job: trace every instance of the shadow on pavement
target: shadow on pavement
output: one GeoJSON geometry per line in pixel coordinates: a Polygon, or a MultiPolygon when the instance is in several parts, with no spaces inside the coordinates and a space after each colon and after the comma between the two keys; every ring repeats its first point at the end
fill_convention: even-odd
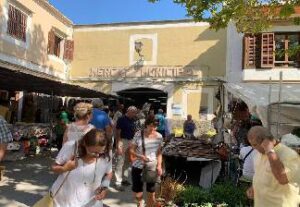
{"type": "Polygon", "coordinates": [[[56,175],[50,173],[49,168],[53,160],[49,157],[47,157],[36,155],[38,156],[25,158],[25,159],[12,162],[7,161],[2,163],[6,167],[5,176],[4,180],[0,182],[0,206],[5,207],[11,206],[31,206],[45,194],[46,194],[49,188],[56,178],[56,175]],[[17,203],[14,205],[12,203],[17,203]]]}
{"type": "MultiPolygon", "coordinates": [[[[50,166],[54,160],[48,156],[37,155],[33,157],[28,157],[22,160],[14,161],[7,161],[0,164],[6,166],[6,170],[4,176],[4,180],[0,182],[0,207],[26,207],[31,206],[39,200],[44,195],[48,192],[49,188],[53,183],[57,176],[50,171],[50,166]]],[[[116,190],[112,187],[110,188],[106,199],[104,199],[104,207],[118,207],[122,206],[127,207],[136,207],[136,206],[131,189],[131,186],[128,186],[124,192],[120,192],[116,190]]]]}

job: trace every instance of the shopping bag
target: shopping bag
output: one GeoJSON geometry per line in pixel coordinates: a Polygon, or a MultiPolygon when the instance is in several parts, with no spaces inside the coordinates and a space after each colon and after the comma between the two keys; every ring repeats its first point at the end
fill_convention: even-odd
{"type": "Polygon", "coordinates": [[[158,180],[158,174],[156,168],[157,162],[155,161],[151,161],[153,162],[146,162],[144,166],[142,174],[142,178],[143,182],[148,183],[156,183],[158,180]]]}
{"type": "Polygon", "coordinates": [[[55,206],[53,204],[53,199],[49,191],[45,196],[33,205],[33,207],[51,207],[55,206]]]}
{"type": "Polygon", "coordinates": [[[156,170],[151,170],[143,169],[142,178],[143,182],[148,183],[156,183],[158,179],[158,175],[156,170]]]}

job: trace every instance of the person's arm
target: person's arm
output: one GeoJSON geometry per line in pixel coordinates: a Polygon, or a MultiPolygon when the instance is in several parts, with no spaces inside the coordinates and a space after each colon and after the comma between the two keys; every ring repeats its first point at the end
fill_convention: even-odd
{"type": "Polygon", "coordinates": [[[105,121],[105,132],[107,137],[111,138],[112,136],[112,124],[110,119],[108,115],[109,114],[106,114],[105,121]]]}
{"type": "Polygon", "coordinates": [[[121,137],[121,129],[118,129],[117,127],[116,132],[116,141],[117,153],[120,155],[122,155],[123,151],[123,149],[121,137]]]}
{"type": "Polygon", "coordinates": [[[186,133],[186,123],[187,125],[186,120],[183,125],[183,132],[186,133]]]}
{"type": "Polygon", "coordinates": [[[51,168],[54,173],[59,174],[69,171],[70,171],[76,168],[77,164],[77,163],[76,159],[74,159],[67,161],[65,164],[61,165],[60,165],[56,163],[52,164],[51,168]]]}
{"type": "Polygon", "coordinates": [[[108,188],[110,184],[111,178],[112,180],[113,173],[111,172],[107,174],[105,174],[105,177],[104,177],[100,187],[96,190],[95,200],[102,200],[106,197],[108,188]]]}
{"type": "Polygon", "coordinates": [[[193,122],[193,130],[197,129],[196,128],[196,125],[194,121],[193,122]]]}
{"type": "Polygon", "coordinates": [[[162,154],[161,145],[158,149],[157,154],[157,172],[160,177],[162,174],[162,154]]]}
{"type": "Polygon", "coordinates": [[[67,136],[69,128],[69,127],[67,124],[63,137],[63,143],[62,143],[64,146],[65,142],[69,141],[68,140],[68,136],[67,136]]]}
{"type": "Polygon", "coordinates": [[[246,194],[248,198],[253,200],[254,198],[254,190],[252,185],[251,187],[250,187],[247,189],[246,194]]]}
{"type": "Polygon", "coordinates": [[[283,185],[289,183],[285,169],[283,164],[277,155],[273,148],[274,148],[274,144],[272,141],[265,139],[262,143],[261,145],[263,148],[268,159],[270,164],[271,170],[274,176],[279,183],[283,185]]]}
{"type": "Polygon", "coordinates": [[[107,137],[111,139],[112,137],[113,132],[112,127],[111,123],[110,125],[109,123],[108,126],[107,124],[105,128],[105,132],[107,136],[107,137]]]}
{"type": "Polygon", "coordinates": [[[139,154],[136,152],[137,146],[136,142],[135,144],[136,138],[135,136],[131,142],[130,141],[129,147],[129,151],[130,155],[134,156],[139,159],[145,162],[149,161],[149,160],[146,156],[142,154],[139,154]]]}
{"type": "Polygon", "coordinates": [[[267,155],[269,160],[272,172],[274,176],[280,184],[284,185],[288,183],[289,183],[289,181],[287,177],[283,163],[281,162],[279,158],[276,154],[277,153],[269,152],[267,155]]]}
{"type": "Polygon", "coordinates": [[[112,170],[112,151],[110,151],[110,158],[108,162],[109,162],[106,168],[105,173],[101,181],[101,183],[99,187],[96,191],[95,194],[95,200],[102,200],[106,197],[108,188],[110,185],[111,180],[113,175],[112,170]]]}
{"type": "Polygon", "coordinates": [[[122,155],[123,153],[123,146],[121,138],[121,129],[123,124],[122,123],[122,118],[119,118],[116,124],[115,131],[115,137],[116,147],[116,151],[117,155],[122,155]]]}
{"type": "Polygon", "coordinates": [[[77,159],[75,159],[75,157],[74,153],[76,144],[73,142],[69,141],[64,145],[63,145],[56,158],[54,163],[51,167],[52,171],[55,173],[61,174],[62,173],[73,170],[74,169],[77,167],[77,159]]]}

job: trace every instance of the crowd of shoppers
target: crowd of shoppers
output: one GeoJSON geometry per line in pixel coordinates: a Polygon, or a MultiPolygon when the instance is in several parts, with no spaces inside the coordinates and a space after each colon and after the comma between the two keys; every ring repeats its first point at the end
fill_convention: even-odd
{"type": "MultiPolygon", "coordinates": [[[[156,206],[155,186],[162,173],[162,145],[166,130],[166,120],[162,109],[159,109],[156,115],[153,110],[142,116],[136,106],[129,106],[123,115],[124,105],[119,105],[114,117],[103,109],[103,104],[101,100],[93,100],[91,104],[82,102],[76,104],[74,108],[74,122],[69,123],[66,114],[58,118],[63,127],[58,130],[61,137],[64,130],[62,142],[59,146],[60,150],[52,166],[52,171],[58,174],[58,178],[51,187],[51,193],[54,207],[66,207],[81,206],[102,207],[113,175],[115,179],[114,186],[116,190],[123,191],[125,185],[130,185],[138,206],[143,207],[143,189],[145,184],[147,195],[146,206],[156,206]],[[156,178],[150,181],[145,174],[150,167],[156,178]],[[137,118],[144,119],[141,124],[137,124],[137,118]],[[115,161],[115,171],[112,167],[113,157],[115,161]],[[115,149],[111,141],[115,139],[115,149]]],[[[300,157],[295,151],[281,143],[265,128],[257,125],[254,119],[250,120],[250,124],[244,120],[239,125],[244,131],[239,130],[233,131],[241,146],[240,157],[243,162],[243,175],[253,184],[246,192],[248,197],[254,200],[254,207],[272,206],[285,207],[298,207],[300,200],[299,192],[300,176],[300,157]]],[[[4,119],[0,116],[0,162],[4,155],[7,143],[13,139],[4,119]]],[[[188,115],[183,127],[186,136],[192,136],[196,127],[191,115],[188,115]]]]}

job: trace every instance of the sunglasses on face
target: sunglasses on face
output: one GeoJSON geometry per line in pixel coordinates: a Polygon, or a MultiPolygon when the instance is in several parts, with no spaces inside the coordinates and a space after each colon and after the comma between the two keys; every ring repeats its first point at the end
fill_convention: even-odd
{"type": "Polygon", "coordinates": [[[105,152],[104,151],[102,152],[91,152],[87,150],[87,154],[90,156],[97,158],[104,157],[105,156],[105,152]]]}

